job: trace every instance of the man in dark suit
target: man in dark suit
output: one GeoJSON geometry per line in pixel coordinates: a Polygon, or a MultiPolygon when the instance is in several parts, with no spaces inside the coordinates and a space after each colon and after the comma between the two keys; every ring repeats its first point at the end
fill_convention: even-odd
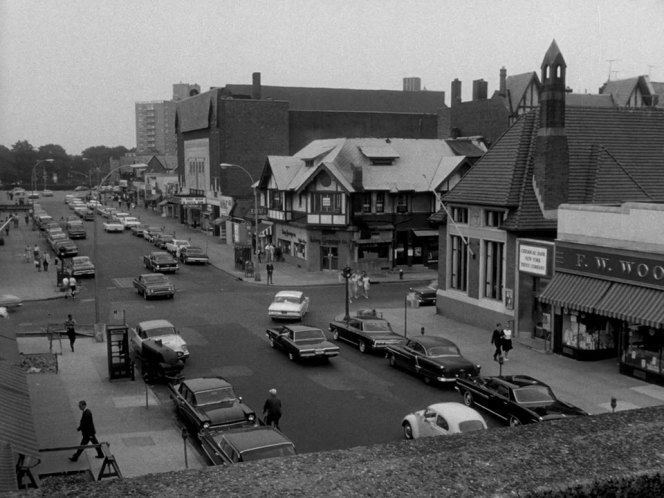
{"type": "MultiPolygon", "coordinates": [[[[87,407],[86,401],[81,400],[78,405],[82,413],[78,429],[76,430],[82,432],[82,438],[80,444],[81,446],[86,445],[90,442],[94,444],[99,444],[99,443],[96,437],[96,432],[93,420],[92,412],[87,407]]],[[[68,459],[73,462],[77,461],[83,450],[80,448],[68,459]]],[[[100,447],[97,447],[97,458],[104,458],[104,455],[100,447]]]]}

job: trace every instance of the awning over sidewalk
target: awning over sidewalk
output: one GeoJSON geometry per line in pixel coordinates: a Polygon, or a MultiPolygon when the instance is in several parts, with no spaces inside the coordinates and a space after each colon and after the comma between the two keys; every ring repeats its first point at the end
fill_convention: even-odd
{"type": "Polygon", "coordinates": [[[169,203],[169,201],[167,200],[163,200],[157,204],[159,205],[157,206],[163,206],[169,203]]]}
{"type": "Polygon", "coordinates": [[[596,306],[598,314],[656,328],[664,326],[664,292],[660,290],[619,283],[613,283],[607,293],[596,306]]]}
{"type": "Polygon", "coordinates": [[[539,297],[540,302],[584,312],[588,312],[595,313],[597,304],[611,286],[611,282],[588,277],[565,273],[556,273],[549,284],[539,297]]]}
{"type": "Polygon", "coordinates": [[[226,216],[222,216],[217,218],[212,221],[212,224],[216,225],[220,225],[228,220],[228,217],[226,216]]]}
{"type": "Polygon", "coordinates": [[[417,237],[431,237],[438,236],[438,233],[439,234],[437,230],[429,229],[431,230],[417,230],[413,229],[413,234],[417,237]]]}

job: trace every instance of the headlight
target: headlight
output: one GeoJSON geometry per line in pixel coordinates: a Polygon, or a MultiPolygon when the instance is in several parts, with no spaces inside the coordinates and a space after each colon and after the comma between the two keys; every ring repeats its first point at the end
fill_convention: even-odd
{"type": "Polygon", "coordinates": [[[255,414],[249,414],[247,418],[249,419],[247,420],[253,422],[255,419],[255,414]]]}
{"type": "Polygon", "coordinates": [[[204,422],[202,426],[204,429],[208,429],[210,427],[210,423],[211,422],[208,421],[204,422]]]}

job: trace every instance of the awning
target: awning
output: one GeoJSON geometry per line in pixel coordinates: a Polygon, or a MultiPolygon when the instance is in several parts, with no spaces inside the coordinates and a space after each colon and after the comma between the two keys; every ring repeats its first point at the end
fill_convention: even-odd
{"type": "Polygon", "coordinates": [[[157,204],[159,205],[157,206],[163,206],[169,203],[169,201],[167,200],[163,200],[157,204]]]}
{"type": "Polygon", "coordinates": [[[212,221],[212,224],[217,225],[219,225],[226,222],[228,219],[228,217],[224,216],[222,216],[217,218],[212,221]]]}
{"type": "Polygon", "coordinates": [[[440,233],[436,230],[417,230],[413,229],[413,234],[417,237],[432,237],[436,236],[436,238],[439,234],[440,233]]]}
{"type": "Polygon", "coordinates": [[[607,292],[612,283],[608,281],[565,273],[556,273],[545,289],[539,297],[539,301],[557,306],[585,312],[595,313],[597,304],[607,292]]]}
{"type": "Polygon", "coordinates": [[[259,227],[258,232],[260,237],[264,237],[272,235],[272,228],[273,224],[269,223],[259,222],[259,227]]]}
{"type": "Polygon", "coordinates": [[[597,305],[597,313],[606,316],[656,328],[664,326],[664,291],[620,283],[613,283],[605,295],[597,305]]]}

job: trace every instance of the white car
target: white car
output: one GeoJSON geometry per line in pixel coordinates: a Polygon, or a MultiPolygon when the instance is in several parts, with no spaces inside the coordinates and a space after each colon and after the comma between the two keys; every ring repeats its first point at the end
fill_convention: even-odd
{"type": "Polygon", "coordinates": [[[189,247],[190,245],[189,241],[181,239],[174,239],[171,241],[166,243],[164,247],[166,251],[175,256],[179,258],[179,254],[180,250],[184,247],[189,247]]]}
{"type": "Polygon", "coordinates": [[[440,436],[486,430],[487,426],[483,417],[476,410],[458,402],[444,402],[431,405],[425,409],[406,415],[402,422],[403,434],[406,439],[412,439],[435,436],[440,436]]]}
{"type": "Polygon", "coordinates": [[[268,315],[273,320],[302,320],[308,311],[309,305],[309,298],[300,291],[289,290],[287,291],[278,291],[268,309],[268,315]]]}
{"type": "Polygon", "coordinates": [[[180,359],[185,361],[190,355],[186,342],[181,336],[172,323],[167,320],[160,319],[145,321],[138,323],[136,327],[130,330],[130,340],[132,349],[140,354],[142,350],[142,344],[144,340],[152,339],[161,341],[163,345],[175,351],[180,359]]]}
{"type": "Polygon", "coordinates": [[[136,226],[141,225],[141,221],[136,217],[129,216],[122,218],[121,222],[126,229],[130,229],[132,227],[136,226]]]}
{"type": "Polygon", "coordinates": [[[124,226],[121,222],[112,221],[103,223],[104,230],[107,232],[124,232],[125,227],[124,226]]]}

